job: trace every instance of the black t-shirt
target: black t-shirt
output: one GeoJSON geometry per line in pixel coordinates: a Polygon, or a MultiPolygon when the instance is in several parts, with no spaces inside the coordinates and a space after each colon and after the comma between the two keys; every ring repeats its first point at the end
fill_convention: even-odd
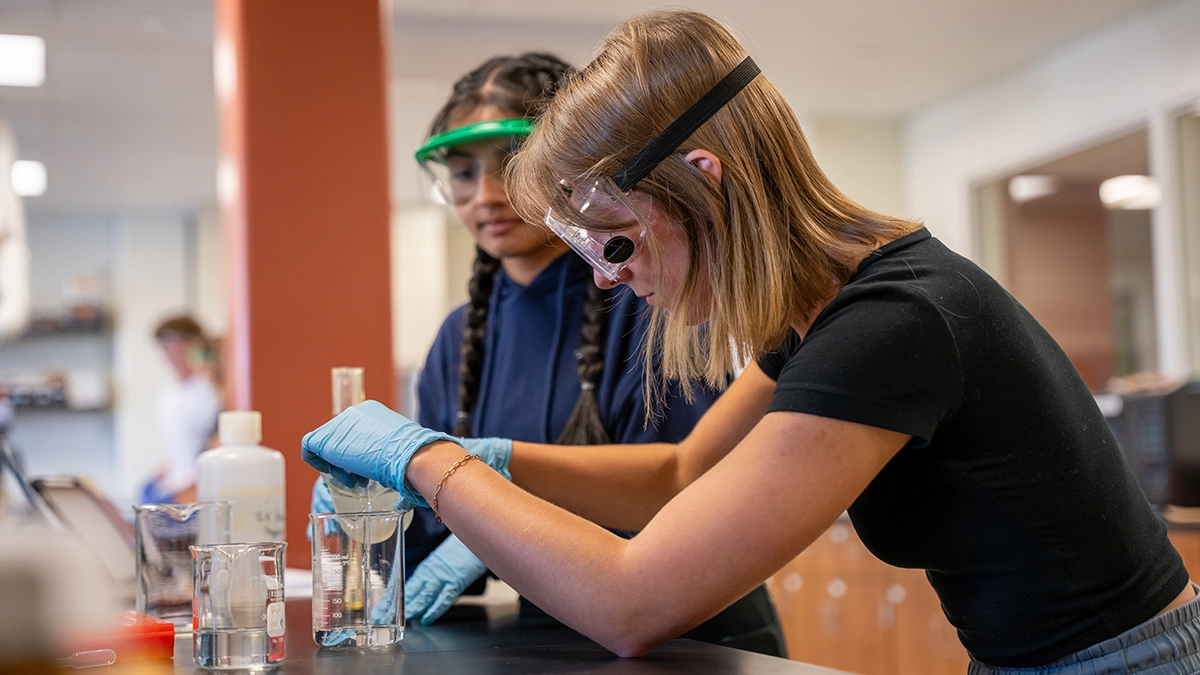
{"type": "Polygon", "coordinates": [[[1045,664],[1116,635],[1152,617],[1184,589],[1189,577],[1159,518],[1147,502],[1086,386],[1058,345],[1023,307],[988,275],[921,229],[890,243],[868,256],[834,300],[818,315],[803,341],[793,331],[778,350],[763,357],[758,365],[778,383],[769,411],[797,411],[910,434],[913,439],[883,468],[848,511],[866,546],[881,560],[900,567],[924,568],[964,646],[978,661],[998,666],[1030,667],[1045,664]]]}

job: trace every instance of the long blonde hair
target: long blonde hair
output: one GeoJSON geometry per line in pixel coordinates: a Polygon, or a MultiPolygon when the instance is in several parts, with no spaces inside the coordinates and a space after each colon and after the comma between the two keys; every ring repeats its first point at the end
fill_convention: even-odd
{"type": "MultiPolygon", "coordinates": [[[[648,333],[645,358],[667,380],[678,380],[687,395],[697,378],[717,387],[727,382],[736,365],[779,346],[792,322],[807,316],[848,280],[857,261],[878,245],[921,227],[917,222],[876,214],[841,194],[817,165],[791,108],[767,77],[760,74],[633,189],[651,195],[655,208],[684,227],[689,245],[688,269],[682,288],[666,313],[655,307],[648,333]],[[699,147],[715,154],[723,168],[720,184],[684,159],[684,154],[699,147]],[[707,298],[707,327],[692,327],[664,315],[680,312],[707,298]]],[[[519,214],[537,223],[550,207],[565,210],[567,197],[558,182],[583,176],[610,176],[744,59],[747,52],[727,29],[706,14],[684,9],[661,9],[630,17],[608,36],[599,55],[562,88],[509,168],[508,186],[519,214]]],[[[646,228],[646,242],[663,278],[660,238],[652,225],[646,228]]],[[[652,394],[662,391],[648,382],[652,394]]]]}

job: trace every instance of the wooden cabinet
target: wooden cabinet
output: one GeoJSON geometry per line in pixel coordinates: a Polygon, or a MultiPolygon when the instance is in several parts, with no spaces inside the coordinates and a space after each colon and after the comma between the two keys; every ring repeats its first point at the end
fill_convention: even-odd
{"type": "Polygon", "coordinates": [[[970,660],[941,610],[939,602],[921,570],[903,570],[884,564],[867,551],[847,520],[836,523],[802,554],[767,581],[782,620],[790,656],[794,659],[866,675],[963,675],[970,660]]]}
{"type": "Polygon", "coordinates": [[[1193,582],[1200,583],[1200,527],[1194,526],[1181,526],[1171,525],[1168,531],[1168,535],[1172,543],[1180,554],[1193,582]]]}
{"type": "MultiPolygon", "coordinates": [[[[868,552],[847,520],[838,522],[797,558],[767,581],[782,621],[791,659],[868,675],[963,675],[970,659],[941,610],[940,603],[921,570],[899,569],[883,563],[868,552]]],[[[1200,527],[1172,526],[1168,534],[1194,580],[1200,581],[1200,527]]]]}

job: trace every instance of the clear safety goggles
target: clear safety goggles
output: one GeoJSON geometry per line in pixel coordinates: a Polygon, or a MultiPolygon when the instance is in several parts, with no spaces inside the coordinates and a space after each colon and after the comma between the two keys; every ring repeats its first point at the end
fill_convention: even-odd
{"type": "Polygon", "coordinates": [[[469,203],[477,194],[484,175],[499,180],[507,164],[526,136],[533,130],[535,123],[527,118],[488,121],[457,128],[431,138],[415,152],[416,159],[446,203],[457,205],[469,203]]]}
{"type": "Polygon", "coordinates": [[[622,270],[641,253],[645,236],[645,225],[651,217],[651,198],[647,193],[634,190],[634,186],[690,137],[699,127],[733,98],[761,72],[748,55],[720,81],[643,148],[612,176],[593,177],[573,182],[560,181],[566,200],[548,209],[544,219],[545,224],[610,282],[616,282],[622,270]]]}
{"type": "Polygon", "coordinates": [[[650,216],[651,198],[646,193],[622,192],[609,177],[603,176],[573,184],[564,180],[559,183],[566,194],[566,204],[557,210],[553,207],[549,208],[544,219],[546,226],[563,240],[595,269],[610,281],[615,282],[626,266],[640,255],[644,244],[645,222],[650,216]]]}

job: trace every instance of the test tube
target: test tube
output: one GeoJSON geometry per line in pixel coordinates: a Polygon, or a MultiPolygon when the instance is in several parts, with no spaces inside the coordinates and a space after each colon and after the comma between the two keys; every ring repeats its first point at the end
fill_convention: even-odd
{"type": "Polygon", "coordinates": [[[361,403],[365,400],[364,378],[364,369],[360,367],[334,367],[332,371],[332,415],[336,416],[348,408],[361,403]]]}
{"type": "MultiPolygon", "coordinates": [[[[336,416],[348,408],[365,401],[364,369],[360,367],[334,367],[331,371],[332,395],[332,415],[336,416]]],[[[324,475],[325,479],[338,512],[351,511],[370,511],[370,486],[360,489],[343,486],[330,475],[324,475]]],[[[346,594],[344,610],[356,621],[361,621],[365,605],[364,600],[364,580],[361,568],[352,565],[346,568],[346,594]]],[[[351,553],[361,557],[362,543],[350,539],[351,553]]]]}

